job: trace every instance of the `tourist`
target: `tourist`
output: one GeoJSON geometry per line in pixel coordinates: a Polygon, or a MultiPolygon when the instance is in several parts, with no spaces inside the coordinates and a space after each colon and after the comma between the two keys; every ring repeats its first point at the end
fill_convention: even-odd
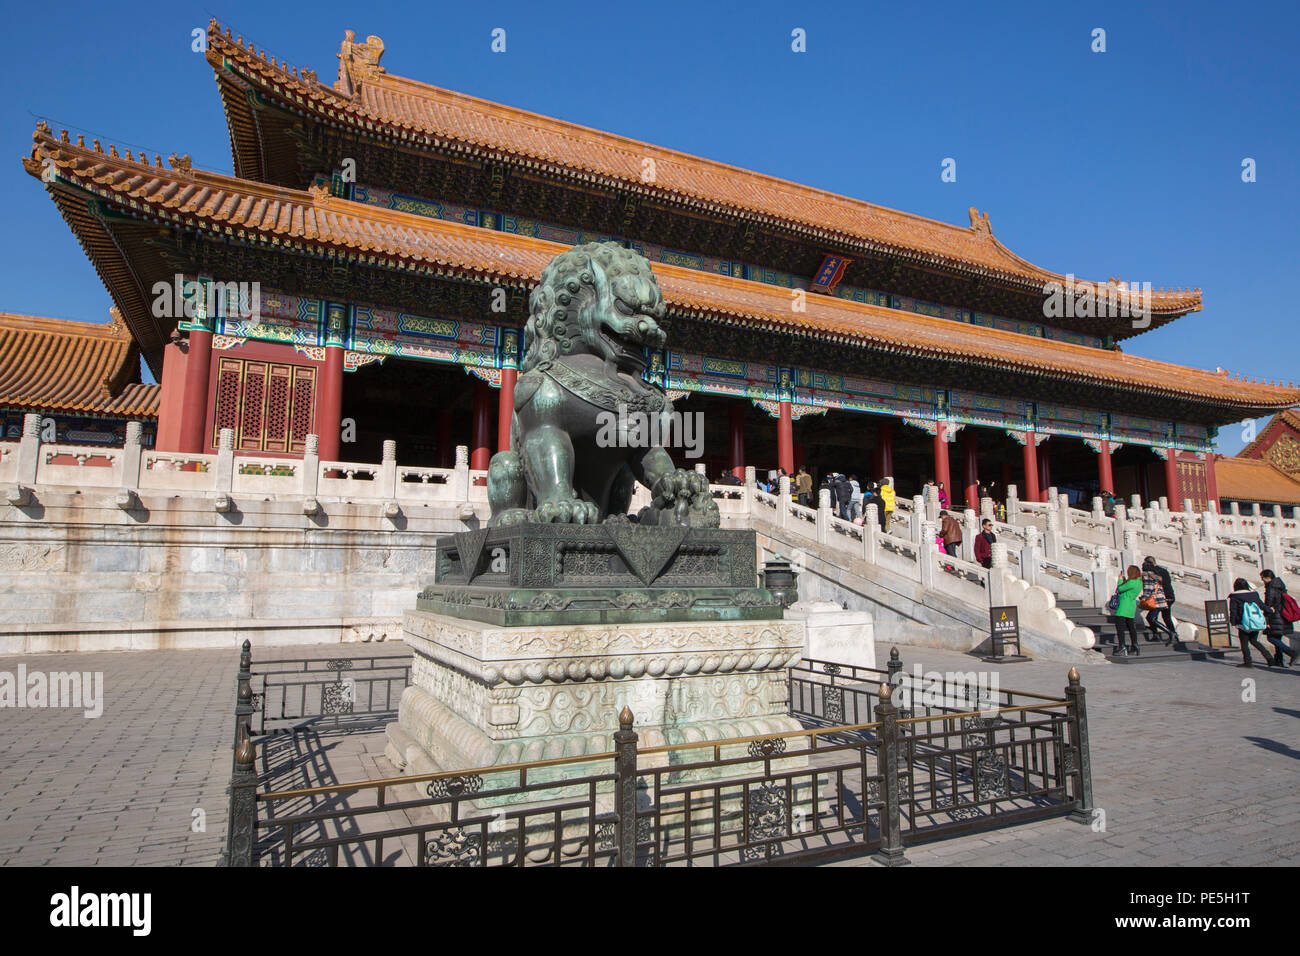
{"type": "Polygon", "coordinates": [[[1116,646],[1113,656],[1125,656],[1124,633],[1129,633],[1130,653],[1136,656],[1140,656],[1134,620],[1136,616],[1138,597],[1143,588],[1142,572],[1137,566],[1131,565],[1127,568],[1125,579],[1119,583],[1115,596],[1117,604],[1114,610],[1116,625],[1116,646]]]}
{"type": "Polygon", "coordinates": [[[1171,577],[1167,569],[1157,564],[1153,556],[1147,556],[1142,565],[1144,584],[1143,599],[1150,598],[1155,607],[1145,608],[1147,634],[1145,639],[1150,642],[1159,640],[1159,629],[1156,619],[1163,616],[1164,625],[1170,636],[1168,643],[1172,643],[1177,637],[1171,613],[1171,608],[1175,598],[1171,577]]]}
{"type": "Polygon", "coordinates": [[[1237,667],[1251,668],[1253,664],[1248,645],[1252,645],[1258,650],[1267,665],[1281,665],[1282,657],[1280,652],[1273,658],[1258,641],[1259,634],[1267,628],[1267,618],[1264,605],[1257,592],[1252,589],[1244,578],[1237,578],[1233,585],[1234,590],[1229,597],[1229,625],[1238,627],[1238,637],[1244,661],[1237,667]]]}
{"type": "Polygon", "coordinates": [[[866,482],[863,486],[863,495],[861,503],[861,512],[864,524],[866,519],[867,510],[870,505],[874,504],[877,509],[877,524],[881,522],[882,517],[881,513],[883,504],[879,496],[879,486],[873,482],[866,482]]]}
{"type": "Polygon", "coordinates": [[[943,481],[939,481],[937,484],[937,496],[939,505],[941,509],[945,509],[950,505],[943,481]]]}
{"type": "Polygon", "coordinates": [[[958,547],[963,539],[961,524],[946,510],[941,510],[940,515],[941,521],[939,538],[946,553],[950,556],[956,556],[958,547]]]}
{"type": "Polygon", "coordinates": [[[805,507],[809,506],[812,492],[812,479],[805,466],[800,466],[795,481],[795,486],[794,497],[797,502],[805,507]]]}
{"type": "Polygon", "coordinates": [[[878,496],[883,505],[880,515],[882,530],[888,534],[895,509],[895,500],[896,496],[890,479],[883,479],[879,487],[878,496]]]}
{"type": "Polygon", "coordinates": [[[833,503],[840,518],[847,521],[852,519],[852,505],[853,489],[848,477],[841,472],[834,476],[832,483],[833,503]]]}
{"type": "Polygon", "coordinates": [[[1115,497],[1111,491],[1107,490],[1103,490],[1101,494],[1103,513],[1106,518],[1113,518],[1115,509],[1116,502],[1115,497]]]}
{"type": "Polygon", "coordinates": [[[992,568],[992,555],[991,546],[997,539],[993,529],[992,519],[984,518],[981,524],[981,530],[974,541],[974,557],[979,564],[986,568],[992,568]]]}
{"type": "Polygon", "coordinates": [[[731,470],[724,470],[716,483],[721,484],[734,486],[743,484],[742,479],[738,478],[731,470]]]}
{"type": "Polygon", "coordinates": [[[1291,638],[1291,647],[1287,648],[1282,637],[1294,634],[1293,621],[1287,617],[1288,601],[1293,609],[1296,603],[1290,597],[1284,582],[1271,571],[1266,569],[1260,573],[1265,585],[1264,603],[1268,620],[1267,638],[1277,650],[1276,660],[1279,666],[1285,666],[1284,654],[1293,665],[1296,659],[1295,638],[1291,638]]]}
{"type": "Polygon", "coordinates": [[[851,488],[850,511],[850,520],[860,524],[863,513],[863,503],[864,493],[856,475],[850,475],[849,482],[851,488]]]}

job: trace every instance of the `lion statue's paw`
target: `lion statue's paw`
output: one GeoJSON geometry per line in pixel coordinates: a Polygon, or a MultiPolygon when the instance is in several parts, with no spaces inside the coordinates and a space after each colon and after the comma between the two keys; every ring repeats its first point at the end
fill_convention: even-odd
{"type": "Polygon", "coordinates": [[[707,478],[699,473],[685,469],[678,469],[655,482],[652,507],[644,510],[653,513],[648,515],[643,514],[642,523],[708,528],[720,526],[720,515],[717,505],[710,492],[707,478]]]}
{"type": "Polygon", "coordinates": [[[599,522],[599,510],[593,503],[574,498],[564,498],[541,503],[533,513],[533,520],[542,523],[573,524],[594,524],[599,522]]]}

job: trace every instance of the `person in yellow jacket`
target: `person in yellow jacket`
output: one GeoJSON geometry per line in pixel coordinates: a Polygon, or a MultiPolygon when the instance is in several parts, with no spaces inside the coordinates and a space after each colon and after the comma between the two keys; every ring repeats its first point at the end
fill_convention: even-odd
{"type": "Polygon", "coordinates": [[[812,477],[803,465],[799,467],[796,477],[794,494],[796,502],[806,507],[812,507],[812,477]]]}
{"type": "Polygon", "coordinates": [[[878,494],[883,504],[882,527],[885,532],[889,532],[895,506],[896,494],[889,480],[881,481],[878,494]]]}

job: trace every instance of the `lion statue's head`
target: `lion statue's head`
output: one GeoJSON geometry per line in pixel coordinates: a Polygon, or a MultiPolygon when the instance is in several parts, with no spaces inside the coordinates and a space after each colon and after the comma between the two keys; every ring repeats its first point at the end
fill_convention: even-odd
{"type": "Polygon", "coordinates": [[[627,372],[639,375],[645,366],[644,348],[662,348],[667,338],[659,323],[665,315],[665,304],[648,259],[613,242],[583,244],[559,255],[548,264],[530,298],[530,316],[525,327],[523,372],[566,355],[585,353],[597,355],[627,372]]]}

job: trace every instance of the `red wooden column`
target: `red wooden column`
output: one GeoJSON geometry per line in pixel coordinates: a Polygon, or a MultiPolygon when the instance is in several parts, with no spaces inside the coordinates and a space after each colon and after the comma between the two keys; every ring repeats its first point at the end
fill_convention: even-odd
{"type": "Polygon", "coordinates": [[[936,482],[942,482],[951,502],[953,500],[950,473],[948,445],[946,438],[947,422],[937,422],[933,443],[934,477],[936,482]]]}
{"type": "Polygon", "coordinates": [[[344,350],[341,346],[326,346],[324,367],[322,371],[315,429],[318,436],[319,459],[325,461],[341,461],[340,449],[343,365],[344,350]]]}
{"type": "Polygon", "coordinates": [[[497,452],[509,450],[511,446],[511,430],[514,407],[514,394],[518,371],[512,368],[502,368],[501,373],[501,385],[498,398],[498,421],[497,452]]]}
{"type": "Polygon", "coordinates": [[[893,433],[892,420],[888,418],[882,418],[877,423],[876,474],[871,477],[877,481],[885,477],[893,477],[894,473],[892,437],[893,433]]]}
{"type": "Polygon", "coordinates": [[[315,430],[317,437],[320,460],[335,461],[341,460],[340,446],[344,355],[350,324],[349,307],[340,303],[327,302],[326,306],[325,343],[325,361],[318,387],[315,430]]]}
{"type": "Polygon", "coordinates": [[[1208,502],[1213,504],[1212,510],[1218,511],[1220,503],[1215,466],[1216,454],[1211,452],[1206,454],[1206,468],[1207,494],[1208,502]]]}
{"type": "Polygon", "coordinates": [[[1100,491],[1114,493],[1114,483],[1111,452],[1111,445],[1109,441],[1099,441],[1098,446],[1098,460],[1100,491]]]}
{"type": "Polygon", "coordinates": [[[790,401],[779,401],[778,406],[779,411],[777,444],[778,450],[778,465],[788,476],[793,476],[795,467],[794,456],[792,421],[792,407],[790,401]]]}
{"type": "Polygon", "coordinates": [[[179,452],[192,454],[206,452],[206,424],[210,377],[212,331],[194,328],[189,332],[188,353],[185,365],[185,375],[182,395],[179,452]]]}
{"type": "Polygon", "coordinates": [[[974,509],[978,512],[980,506],[977,447],[977,440],[972,426],[967,425],[963,433],[963,443],[965,498],[967,507],[974,509]]]}
{"type": "Polygon", "coordinates": [[[1179,495],[1179,488],[1177,464],[1177,458],[1178,452],[1176,448],[1171,447],[1166,450],[1167,454],[1165,461],[1165,473],[1166,495],[1168,506],[1173,510],[1180,510],[1182,505],[1179,495]]]}
{"type": "Polygon", "coordinates": [[[475,379],[473,425],[470,467],[474,470],[487,470],[491,455],[491,407],[493,403],[490,386],[481,380],[475,379]]]}
{"type": "Polygon", "coordinates": [[[1023,450],[1023,469],[1025,477],[1025,488],[1021,489],[1023,501],[1038,501],[1040,497],[1036,437],[1035,432],[1023,432],[1024,439],[1023,450]]]}
{"type": "Polygon", "coordinates": [[[1040,495],[1044,501],[1052,483],[1051,479],[1050,456],[1050,449],[1045,449],[1043,453],[1037,456],[1039,467],[1039,483],[1040,495]]]}
{"type": "Polygon", "coordinates": [[[745,411],[744,404],[734,402],[729,408],[730,443],[730,470],[734,476],[743,480],[745,475],[744,429],[745,411]]]}

